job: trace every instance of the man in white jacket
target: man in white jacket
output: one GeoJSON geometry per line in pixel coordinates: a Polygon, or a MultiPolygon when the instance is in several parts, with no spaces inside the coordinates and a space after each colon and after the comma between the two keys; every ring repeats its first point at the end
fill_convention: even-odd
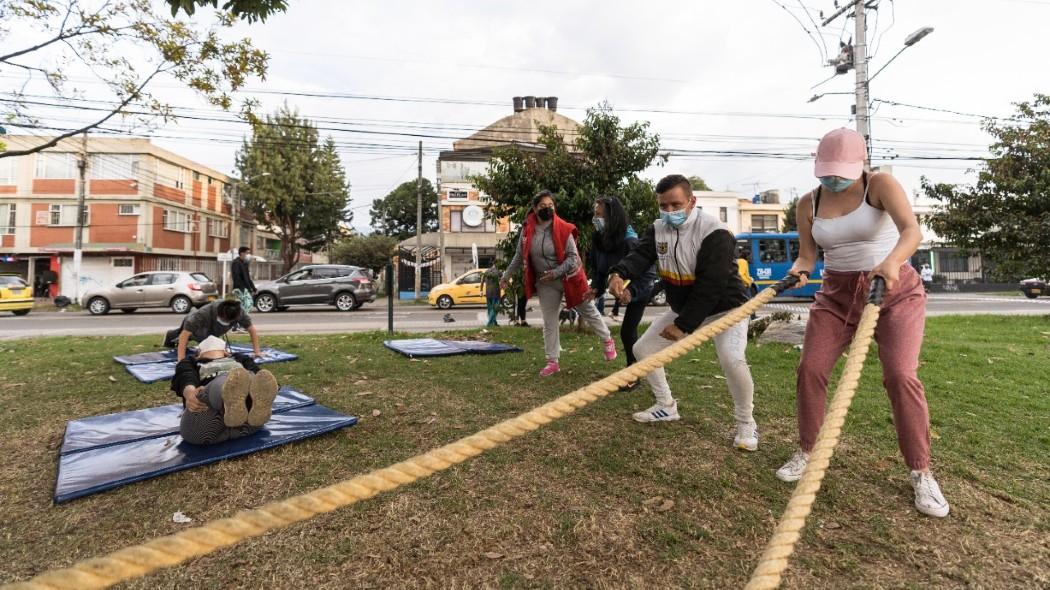
{"type": "MultiPolygon", "coordinates": [[[[736,264],[736,238],[723,223],[699,210],[688,179],[681,175],[671,175],[661,179],[656,188],[661,217],[643,235],[637,248],[611,269],[608,282],[609,293],[625,302],[631,297],[624,285],[625,281],[639,278],[655,261],[671,309],[655,320],[634,346],[636,357],[642,359],[666,347],[701,326],[717,319],[724,313],[744,303],[748,297],[736,264]]],[[[716,350],[733,401],[737,432],[734,443],[737,448],[750,451],[757,450],[758,434],[753,415],[754,384],[745,356],[748,323],[746,319],[714,338],[716,350]]],[[[638,422],[674,421],[680,418],[677,403],[672,394],[663,368],[654,371],[647,378],[656,399],[653,407],[632,416],[638,422]]]]}

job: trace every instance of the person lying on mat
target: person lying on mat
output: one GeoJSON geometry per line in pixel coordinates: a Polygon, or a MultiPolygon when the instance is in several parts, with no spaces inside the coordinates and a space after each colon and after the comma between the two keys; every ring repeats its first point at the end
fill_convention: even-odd
{"type": "Polygon", "coordinates": [[[200,342],[196,358],[185,358],[178,362],[171,383],[171,389],[183,400],[185,409],[180,422],[180,433],[186,442],[200,445],[215,444],[249,435],[257,431],[269,420],[278,388],[276,378],[267,369],[260,370],[249,355],[231,355],[222,339],[211,335],[200,342]]]}
{"type": "Polygon", "coordinates": [[[228,299],[210,303],[192,312],[185,317],[180,327],[167,332],[164,343],[165,347],[177,347],[177,361],[185,359],[187,345],[190,340],[201,342],[210,336],[222,336],[238,325],[247,330],[250,336],[254,354],[257,358],[262,356],[258,335],[249,314],[245,312],[238,300],[228,299]]]}

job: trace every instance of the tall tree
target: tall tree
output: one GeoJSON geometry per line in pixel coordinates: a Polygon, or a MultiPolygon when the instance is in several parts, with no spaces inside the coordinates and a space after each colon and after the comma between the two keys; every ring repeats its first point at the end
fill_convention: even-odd
{"type": "MultiPolygon", "coordinates": [[[[26,85],[33,80],[44,80],[57,100],[77,93],[67,77],[70,70],[87,72],[104,85],[109,96],[105,107],[77,107],[79,113],[92,118],[90,122],[62,132],[54,139],[29,149],[5,151],[0,144],[0,158],[24,155],[55,146],[62,139],[93,129],[121,114],[128,129],[140,128],[159,117],[165,120],[174,119],[171,105],[153,95],[148,87],[157,77],[172,77],[198,92],[210,103],[227,110],[235,104],[231,95],[253,77],[265,78],[268,56],[254,47],[249,39],[226,40],[221,33],[235,25],[236,19],[228,13],[218,13],[210,26],[202,27],[190,22],[165,18],[155,12],[152,0],[123,0],[99,3],[80,0],[53,2],[38,0],[1,0],[0,5],[0,71],[24,72],[26,85]],[[25,40],[22,47],[10,47],[9,38],[14,30],[25,40]]],[[[19,91],[0,110],[0,115],[13,127],[46,127],[32,113],[36,101],[19,91]]],[[[254,101],[242,102],[242,111],[249,114],[254,101]]]]}
{"type": "Polygon", "coordinates": [[[694,175],[688,177],[691,186],[694,191],[710,191],[712,190],[705,180],[698,176],[694,175]]]}
{"type": "MultiPolygon", "coordinates": [[[[417,224],[417,181],[413,180],[404,182],[383,198],[374,200],[370,212],[373,230],[378,233],[394,237],[400,241],[415,235],[417,224]]],[[[422,182],[423,233],[437,231],[437,195],[433,186],[425,177],[422,182]]]]}
{"type": "Polygon", "coordinates": [[[378,274],[396,250],[398,241],[394,237],[378,234],[370,235],[352,235],[341,240],[334,245],[330,252],[330,258],[333,263],[353,265],[370,269],[378,274]]]}
{"type": "Polygon", "coordinates": [[[797,224],[797,207],[799,199],[800,198],[796,197],[791,199],[785,209],[785,218],[783,223],[782,232],[793,232],[798,231],[797,224]]]}
{"type": "Polygon", "coordinates": [[[348,211],[349,185],[331,137],[321,144],[315,127],[308,121],[299,117],[296,111],[284,106],[273,115],[253,124],[253,137],[245,140],[237,156],[237,166],[242,179],[239,188],[246,207],[253,211],[259,220],[281,238],[281,256],[286,273],[298,262],[301,251],[317,251],[336,238],[341,224],[352,221],[352,213],[348,211]]]}
{"type": "Polygon", "coordinates": [[[991,261],[999,274],[1011,277],[1034,276],[1050,278],[1050,258],[1044,254],[1050,239],[1050,95],[1036,94],[1033,100],[1016,104],[1017,114],[1009,119],[985,121],[984,130],[997,140],[990,146],[992,156],[983,163],[974,186],[933,183],[924,177],[921,184],[926,195],[938,203],[935,212],[925,218],[931,228],[950,244],[972,252],[979,252],[985,260],[991,261]]]}
{"type": "MultiPolygon", "coordinates": [[[[224,0],[221,9],[228,12],[236,18],[242,18],[251,23],[257,21],[264,21],[270,16],[278,12],[283,12],[287,10],[287,0],[224,0]]],[[[171,13],[174,18],[181,10],[192,16],[195,12],[197,6],[218,8],[219,0],[165,0],[171,7],[171,13]]]]}
{"type": "MultiPolygon", "coordinates": [[[[581,244],[586,247],[591,234],[594,198],[604,194],[621,198],[636,229],[640,231],[657,217],[657,208],[652,184],[637,175],[658,160],[659,136],[649,131],[648,123],[623,124],[606,103],[589,110],[576,135],[576,141],[568,143],[556,127],[542,127],[540,141],[543,151],[526,151],[510,147],[495,149],[487,174],[474,179],[479,188],[492,198],[487,213],[494,218],[508,217],[519,223],[523,221],[534,194],[545,188],[557,194],[558,215],[578,225],[582,235],[581,244]]],[[[503,247],[508,253],[513,247],[512,241],[507,240],[503,247]]]]}

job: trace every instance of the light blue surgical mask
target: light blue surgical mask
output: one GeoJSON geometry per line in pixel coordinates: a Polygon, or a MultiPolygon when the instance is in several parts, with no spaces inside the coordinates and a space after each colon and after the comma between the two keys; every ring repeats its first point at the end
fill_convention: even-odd
{"type": "Polygon", "coordinates": [[[842,192],[849,188],[855,181],[855,179],[847,179],[835,176],[829,176],[825,177],[820,177],[819,180],[822,186],[828,190],[835,193],[842,192]]]}
{"type": "Polygon", "coordinates": [[[605,230],[605,222],[604,218],[600,217],[595,217],[591,219],[596,231],[600,233],[605,230]]]}
{"type": "Polygon", "coordinates": [[[684,209],[680,210],[668,212],[661,211],[660,216],[663,222],[675,228],[679,227],[684,224],[688,217],[688,212],[684,209]]]}

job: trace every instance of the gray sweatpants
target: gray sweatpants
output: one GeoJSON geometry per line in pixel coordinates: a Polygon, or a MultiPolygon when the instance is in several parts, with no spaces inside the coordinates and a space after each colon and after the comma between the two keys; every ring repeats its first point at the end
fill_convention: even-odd
{"type": "MultiPolygon", "coordinates": [[[[714,338],[716,353],[734,403],[734,415],[737,423],[753,423],[753,406],[754,382],[745,356],[747,341],[747,329],[749,321],[745,319],[714,338]]],[[[660,335],[664,328],[674,323],[679,314],[669,310],[654,321],[634,346],[634,353],[640,361],[674,343],[660,335]]],[[[664,369],[660,368],[655,370],[646,377],[657,401],[665,405],[671,405],[673,399],[664,369]]],[[[702,325],[706,325],[721,318],[723,313],[706,319],[702,325]]]]}
{"type": "MultiPolygon", "coordinates": [[[[563,297],[563,284],[560,280],[549,282],[537,282],[537,292],[540,302],[543,324],[543,334],[546,358],[550,360],[557,360],[560,356],[560,329],[559,314],[563,297]]],[[[596,308],[592,299],[575,306],[575,310],[579,313],[584,323],[604,342],[611,338],[611,334],[596,308]]]]}
{"type": "Polygon", "coordinates": [[[203,445],[220,443],[252,434],[260,429],[247,424],[233,428],[225,426],[223,414],[222,387],[229,373],[225,373],[218,376],[206,385],[204,391],[198,394],[198,399],[208,404],[208,409],[200,412],[184,411],[180,421],[180,433],[184,441],[194,444],[203,445]]]}

